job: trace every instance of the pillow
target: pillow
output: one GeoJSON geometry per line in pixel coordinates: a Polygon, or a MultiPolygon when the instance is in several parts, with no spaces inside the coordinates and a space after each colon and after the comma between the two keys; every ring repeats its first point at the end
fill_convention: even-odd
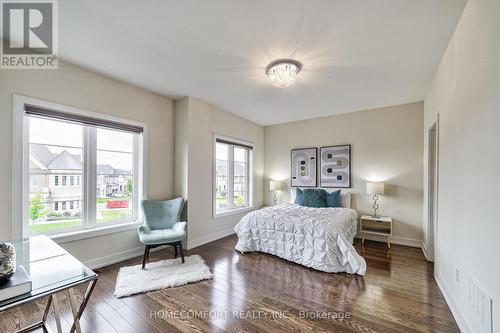
{"type": "Polygon", "coordinates": [[[326,203],[327,207],[341,207],[340,198],[341,190],[339,190],[329,193],[327,193],[326,198],[326,203]]]}
{"type": "Polygon", "coordinates": [[[303,191],[301,189],[297,188],[296,191],[295,200],[295,204],[302,205],[303,205],[303,191]]]}
{"type": "Polygon", "coordinates": [[[312,207],[327,207],[326,202],[326,197],[327,193],[325,190],[319,189],[305,189],[302,194],[303,200],[303,206],[312,207]]]}

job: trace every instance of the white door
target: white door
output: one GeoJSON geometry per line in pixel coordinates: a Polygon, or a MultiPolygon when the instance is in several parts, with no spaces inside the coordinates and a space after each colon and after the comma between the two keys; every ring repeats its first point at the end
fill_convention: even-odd
{"type": "Polygon", "coordinates": [[[427,246],[428,244],[427,255],[427,260],[434,261],[436,249],[437,221],[437,202],[438,180],[437,182],[438,174],[438,135],[437,137],[438,126],[437,121],[429,130],[428,135],[429,140],[428,145],[428,224],[427,228],[428,232],[427,246]]]}

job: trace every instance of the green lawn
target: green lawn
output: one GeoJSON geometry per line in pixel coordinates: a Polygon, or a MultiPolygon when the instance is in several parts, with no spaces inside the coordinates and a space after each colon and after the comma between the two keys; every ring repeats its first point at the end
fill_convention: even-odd
{"type": "MultiPolygon", "coordinates": [[[[223,197],[217,196],[216,199],[216,203],[217,207],[221,207],[223,205],[227,205],[228,199],[227,197],[223,197]]],[[[235,198],[234,196],[234,203],[238,206],[243,205],[244,201],[244,200],[243,196],[239,195],[238,194],[235,198]]]]}
{"type": "Polygon", "coordinates": [[[108,222],[132,216],[132,210],[130,209],[124,209],[126,210],[120,209],[122,210],[105,210],[101,211],[102,217],[102,218],[97,220],[97,223],[108,222]]]}
{"type": "MultiPolygon", "coordinates": [[[[81,224],[81,219],[71,219],[67,220],[63,220],[55,221],[47,223],[39,224],[29,224],[29,230],[31,235],[50,232],[59,229],[65,229],[77,226],[81,224]]],[[[101,211],[102,218],[97,220],[97,223],[101,223],[114,221],[120,219],[132,216],[132,209],[122,209],[120,210],[107,210],[101,211]]]]}
{"type": "Polygon", "coordinates": [[[105,203],[110,199],[108,198],[97,198],[96,201],[97,204],[100,204],[105,203]]]}
{"type": "Polygon", "coordinates": [[[80,225],[82,220],[78,219],[73,219],[71,220],[64,220],[51,223],[37,224],[30,224],[29,227],[30,234],[46,233],[47,232],[59,229],[64,229],[69,228],[80,225]]]}

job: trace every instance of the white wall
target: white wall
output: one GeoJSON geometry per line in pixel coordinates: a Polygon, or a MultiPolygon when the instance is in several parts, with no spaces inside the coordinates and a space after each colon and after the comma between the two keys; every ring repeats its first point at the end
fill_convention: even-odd
{"type": "Polygon", "coordinates": [[[174,120],[175,128],[174,132],[175,136],[174,143],[175,148],[174,151],[175,168],[174,172],[175,176],[174,184],[174,192],[176,196],[183,197],[186,201],[188,198],[188,154],[189,148],[188,135],[189,131],[188,122],[188,104],[189,98],[182,98],[174,102],[174,120]]]}
{"type": "MultiPolygon", "coordinates": [[[[253,160],[253,202],[255,208],[261,208],[263,200],[264,137],[264,128],[261,126],[224,111],[199,99],[189,97],[175,103],[175,112],[176,124],[187,126],[183,130],[188,136],[188,154],[187,169],[188,195],[187,211],[188,221],[188,247],[191,248],[222,237],[226,235],[234,233],[233,228],[246,213],[240,213],[222,217],[213,218],[212,196],[213,184],[213,145],[214,133],[247,141],[254,143],[253,160]],[[187,122],[183,119],[187,111],[187,122]]],[[[185,140],[176,141],[176,153],[185,150],[178,145],[185,145],[185,140]]],[[[179,190],[185,185],[178,185],[179,190]]],[[[178,163],[185,167],[186,163],[178,163]]],[[[175,130],[182,130],[180,126],[175,130]]]]}
{"type": "MultiPolygon", "coordinates": [[[[0,70],[0,232],[0,239],[10,239],[12,232],[12,137],[13,94],[20,94],[53,102],[77,107],[101,113],[113,115],[147,123],[149,128],[148,155],[148,191],[151,198],[160,199],[172,197],[174,188],[173,177],[174,168],[173,161],[173,105],[170,99],[112,79],[61,61],[58,70],[0,70]]],[[[79,259],[92,265],[106,261],[116,260],[122,257],[141,254],[136,230],[66,243],[62,245],[79,259]]]]}
{"type": "MultiPolygon", "coordinates": [[[[421,246],[422,204],[422,139],[423,103],[416,103],[339,115],[265,127],[265,184],[271,179],[282,181],[286,189],[279,194],[281,202],[288,202],[290,197],[289,189],[290,179],[290,152],[291,148],[312,147],[345,144],[351,144],[351,148],[353,208],[360,214],[365,213],[373,214],[371,196],[366,195],[366,181],[382,181],[386,183],[386,195],[381,196],[379,214],[393,216],[395,241],[415,246],[421,246]]],[[[272,193],[265,188],[265,203],[272,204],[272,193]]]]}
{"type": "MultiPolygon", "coordinates": [[[[435,274],[464,332],[487,332],[477,320],[467,296],[469,277],[493,299],[494,332],[500,332],[500,286],[499,282],[500,268],[498,256],[500,251],[499,233],[500,202],[498,191],[500,184],[500,6],[499,0],[469,0],[449,46],[444,56],[425,99],[424,133],[426,146],[428,129],[439,115],[439,179],[437,251],[435,261],[435,274]],[[455,281],[457,268],[460,272],[459,282],[455,281]]],[[[426,177],[423,184],[426,191],[426,177]]],[[[424,157],[428,154],[425,148],[424,157]]]]}

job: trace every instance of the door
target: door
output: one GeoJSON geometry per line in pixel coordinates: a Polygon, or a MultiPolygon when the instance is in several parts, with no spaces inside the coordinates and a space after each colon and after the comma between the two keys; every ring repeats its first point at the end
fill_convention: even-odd
{"type": "Polygon", "coordinates": [[[428,224],[427,228],[428,232],[427,247],[427,259],[430,261],[434,261],[436,250],[437,226],[437,200],[438,180],[437,182],[438,174],[438,138],[437,134],[438,124],[437,122],[430,127],[428,134],[428,208],[428,224]]]}

